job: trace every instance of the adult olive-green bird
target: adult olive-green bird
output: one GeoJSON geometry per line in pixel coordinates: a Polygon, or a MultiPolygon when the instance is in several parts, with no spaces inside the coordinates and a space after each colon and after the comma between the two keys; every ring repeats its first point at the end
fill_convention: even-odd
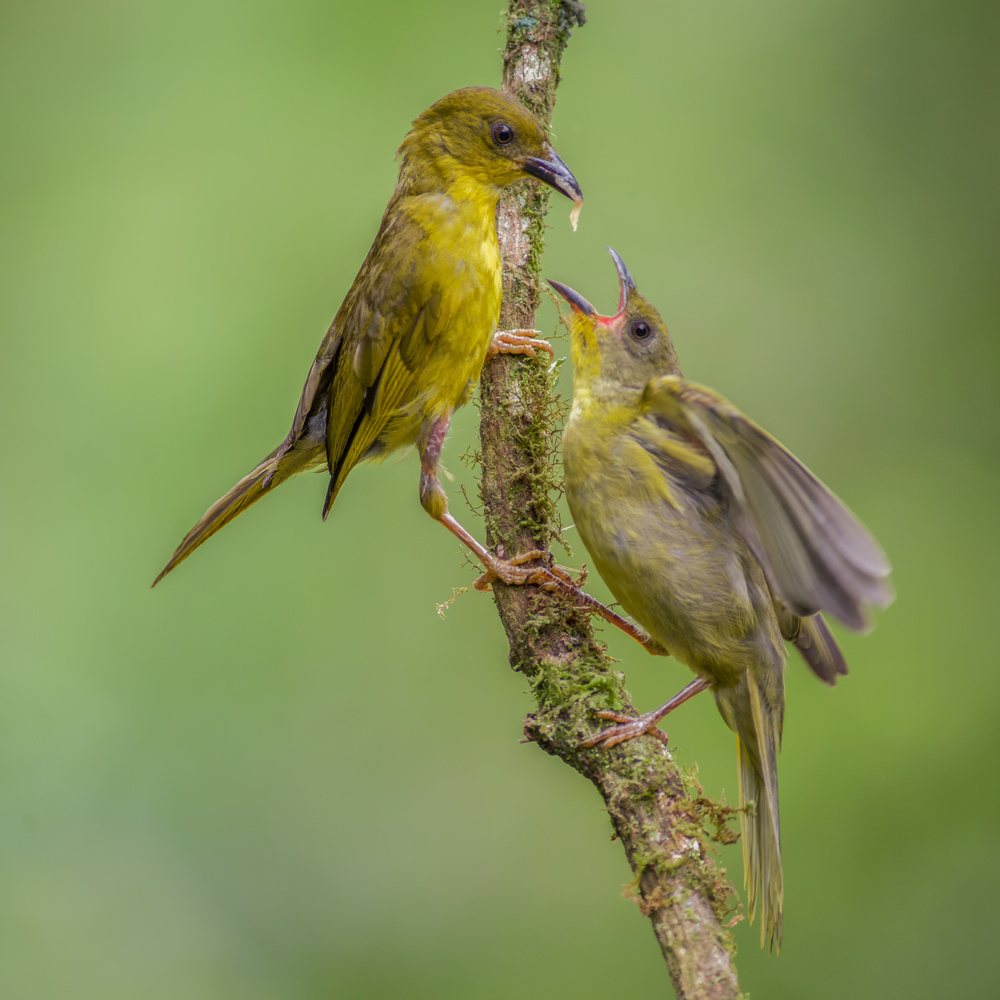
{"type": "Polygon", "coordinates": [[[685,662],[699,677],[666,705],[635,720],[609,711],[598,714],[621,723],[584,742],[608,746],[654,729],[663,715],[705,687],[711,688],[721,715],[738,737],[745,874],[751,920],[761,902],[761,942],[781,946],[783,900],[776,761],[784,709],[785,639],[795,644],[815,673],[829,685],[847,671],[842,654],[819,612],[827,610],[853,629],[865,628],[864,606],[886,606],[891,599],[888,562],[873,538],[837,498],[785,448],[715,392],[683,380],[672,340],[658,312],[640,294],[620,257],[611,250],[620,278],[619,312],[603,317],[575,290],[550,282],[569,303],[575,392],[562,443],[566,494],[576,527],[599,572],[620,604],[648,634],[647,649],[685,662]]]}
{"type": "Polygon", "coordinates": [[[533,571],[495,558],[451,517],[438,474],[439,457],[453,410],[468,401],[488,353],[528,353],[547,344],[524,335],[525,331],[496,334],[501,298],[501,270],[495,214],[501,190],[521,178],[534,177],[574,200],[573,223],[583,199],[576,179],[552,148],[542,125],[514,99],[491,88],[471,87],[451,92],[420,115],[399,148],[400,176],[373,243],[311,366],[291,427],[283,443],[209,509],[181,543],[153,585],[238,514],[293,475],[326,467],[331,478],[322,515],[325,519],[348,474],[361,461],[382,458],[401,447],[416,444],[421,460],[420,500],[425,509],[474,551],[488,569],[508,582],[525,582],[533,571]]]}

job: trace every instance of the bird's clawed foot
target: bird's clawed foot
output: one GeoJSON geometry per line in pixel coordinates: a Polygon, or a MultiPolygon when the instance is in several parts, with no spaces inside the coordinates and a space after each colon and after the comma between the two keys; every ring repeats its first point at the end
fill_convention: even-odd
{"type": "Polygon", "coordinates": [[[535,584],[549,590],[557,590],[566,585],[574,586],[571,576],[564,569],[553,564],[551,553],[543,550],[532,550],[506,559],[501,549],[497,555],[488,554],[479,556],[487,570],[474,582],[473,587],[480,591],[488,591],[492,583],[497,580],[509,585],[522,585],[535,584]],[[542,563],[533,566],[527,563],[542,563]]]}
{"type": "Polygon", "coordinates": [[[488,359],[500,354],[520,354],[535,358],[537,350],[543,350],[548,352],[550,359],[554,359],[554,351],[548,341],[541,339],[540,331],[532,330],[516,329],[518,330],[500,331],[495,333],[490,343],[487,355],[488,359]]]}
{"type": "Polygon", "coordinates": [[[599,745],[605,749],[647,733],[666,745],[669,736],[658,728],[658,724],[665,716],[685,702],[710,686],[708,682],[699,677],[692,681],[680,692],[659,708],[638,717],[633,717],[609,710],[601,710],[594,713],[600,718],[618,723],[617,725],[607,728],[580,743],[580,747],[591,747],[599,745]]]}
{"type": "Polygon", "coordinates": [[[608,749],[618,744],[647,733],[666,745],[669,739],[668,734],[659,729],[657,724],[662,716],[657,710],[638,717],[634,717],[610,710],[600,710],[595,713],[599,718],[619,724],[604,729],[580,743],[580,747],[593,747],[599,745],[603,749],[608,749]]]}

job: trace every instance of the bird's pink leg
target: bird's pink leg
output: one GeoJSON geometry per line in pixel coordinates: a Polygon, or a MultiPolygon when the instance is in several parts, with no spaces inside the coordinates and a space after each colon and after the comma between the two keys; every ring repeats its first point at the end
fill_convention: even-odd
{"type": "Polygon", "coordinates": [[[669,651],[652,638],[639,626],[620,615],[580,588],[586,577],[585,568],[580,584],[574,583],[567,574],[560,573],[558,579],[541,584],[546,589],[563,597],[579,609],[597,615],[616,627],[636,641],[653,655],[670,655],[669,651]]]}
{"type": "Polygon", "coordinates": [[[710,686],[707,680],[699,677],[690,683],[669,701],[655,710],[638,717],[632,717],[613,711],[603,710],[596,713],[600,718],[620,724],[607,728],[581,742],[580,746],[591,747],[599,744],[602,748],[607,749],[617,744],[647,733],[666,744],[669,737],[657,727],[658,722],[672,711],[691,698],[710,686]]]}
{"type": "Polygon", "coordinates": [[[546,566],[528,566],[524,564],[552,558],[543,550],[531,550],[511,559],[503,559],[491,553],[467,531],[459,523],[448,511],[447,497],[437,475],[440,455],[451,416],[444,416],[434,424],[425,442],[418,445],[421,461],[420,500],[425,510],[473,552],[486,569],[486,573],[475,582],[476,589],[486,590],[489,582],[497,578],[508,585],[539,584],[560,579],[546,566]]]}

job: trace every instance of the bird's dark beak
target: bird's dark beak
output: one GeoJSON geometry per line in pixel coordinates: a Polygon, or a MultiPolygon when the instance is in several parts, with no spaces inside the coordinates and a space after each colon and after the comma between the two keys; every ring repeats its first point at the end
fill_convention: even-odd
{"type": "Polygon", "coordinates": [[[608,250],[613,259],[618,273],[620,285],[619,314],[624,310],[628,302],[629,294],[637,289],[635,283],[620,255],[612,248],[608,246],[608,250]]]}
{"type": "Polygon", "coordinates": [[[581,295],[571,288],[563,284],[549,279],[548,282],[558,294],[559,294],[571,305],[574,310],[585,316],[593,317],[597,315],[595,308],[581,295]]]}
{"type": "Polygon", "coordinates": [[[527,173],[537,178],[557,190],[576,203],[582,203],[583,197],[578,182],[567,166],[549,144],[545,145],[546,158],[526,157],[520,161],[521,168],[527,173]]]}

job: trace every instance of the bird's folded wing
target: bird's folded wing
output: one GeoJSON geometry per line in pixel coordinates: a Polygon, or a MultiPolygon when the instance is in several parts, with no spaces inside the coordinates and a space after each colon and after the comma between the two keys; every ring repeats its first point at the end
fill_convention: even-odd
{"type": "MultiPolygon", "coordinates": [[[[328,441],[331,472],[338,481],[365,455],[379,437],[391,417],[409,404],[419,405],[417,377],[431,351],[438,320],[432,310],[438,298],[433,289],[402,330],[377,338],[366,336],[359,344],[355,354],[354,374],[358,377],[346,386],[331,407],[328,441]]],[[[396,326],[402,317],[398,314],[390,318],[388,325],[396,326]]]]}
{"type": "Polygon", "coordinates": [[[718,468],[720,479],[736,504],[740,530],[762,565],[774,591],[795,614],[806,616],[825,609],[854,629],[866,628],[865,605],[886,606],[894,597],[886,578],[891,568],[877,543],[843,503],[783,446],[723,398],[674,374],[656,379],[647,386],[643,398],[646,411],[695,437],[709,451],[718,468]]]}
{"type": "Polygon", "coordinates": [[[418,272],[411,264],[425,235],[422,229],[390,203],[374,242],[323,341],[309,370],[290,430],[278,452],[286,452],[313,427],[312,417],[325,409],[329,426],[334,423],[333,408],[339,409],[337,420],[343,431],[343,438],[331,456],[331,472],[338,457],[342,457],[357,415],[364,409],[372,410],[373,388],[384,375],[382,370],[395,336],[405,335],[434,290],[421,291],[418,272]],[[349,411],[353,414],[349,420],[342,419],[349,411]]]}

